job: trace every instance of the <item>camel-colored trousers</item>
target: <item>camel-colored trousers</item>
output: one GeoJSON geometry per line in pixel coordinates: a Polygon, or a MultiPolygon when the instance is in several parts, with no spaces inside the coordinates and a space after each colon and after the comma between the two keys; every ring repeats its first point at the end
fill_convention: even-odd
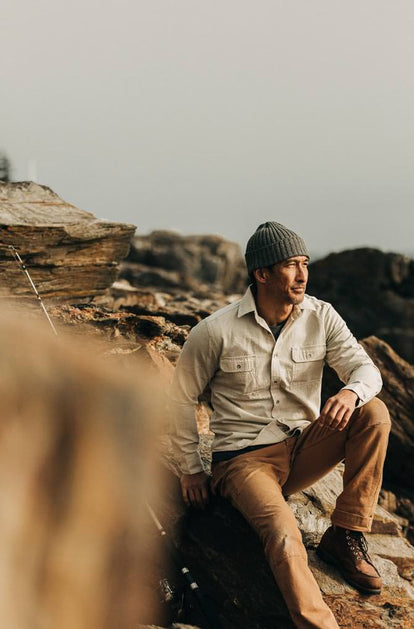
{"type": "Polygon", "coordinates": [[[345,470],[343,480],[343,491],[337,499],[336,507],[332,515],[332,523],[351,530],[364,531],[370,530],[382,480],[382,473],[390,428],[390,418],[386,407],[379,399],[375,398],[367,404],[355,410],[346,429],[341,432],[312,423],[298,436],[212,465],[212,489],[231,501],[256,531],[263,543],[266,556],[294,623],[298,628],[328,629],[339,628],[335,618],[323,599],[319,588],[308,565],[306,551],[294,516],[284,497],[306,488],[328,473],[341,461],[345,459],[345,470]]]}

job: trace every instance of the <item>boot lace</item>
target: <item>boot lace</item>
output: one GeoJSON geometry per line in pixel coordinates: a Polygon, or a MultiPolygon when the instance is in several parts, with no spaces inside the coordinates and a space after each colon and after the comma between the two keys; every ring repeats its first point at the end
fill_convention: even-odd
{"type": "Polygon", "coordinates": [[[357,560],[365,560],[372,564],[372,560],[370,558],[368,554],[368,547],[367,542],[362,532],[346,530],[345,538],[348,546],[353,554],[357,560]]]}

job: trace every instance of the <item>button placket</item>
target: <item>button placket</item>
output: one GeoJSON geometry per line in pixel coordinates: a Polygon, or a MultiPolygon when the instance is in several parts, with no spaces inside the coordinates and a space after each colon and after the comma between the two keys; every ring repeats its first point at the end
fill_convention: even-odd
{"type": "Polygon", "coordinates": [[[275,398],[276,395],[278,395],[278,385],[280,378],[280,366],[279,353],[276,349],[276,343],[272,354],[271,369],[271,377],[270,390],[272,398],[273,403],[272,412],[272,418],[276,419],[277,413],[277,404],[275,398]]]}
{"type": "Polygon", "coordinates": [[[278,352],[274,351],[273,351],[271,363],[271,388],[272,390],[274,384],[277,384],[280,378],[280,364],[278,358],[278,352]]]}
{"type": "Polygon", "coordinates": [[[275,420],[280,413],[279,411],[281,400],[279,399],[281,394],[280,383],[282,376],[280,362],[280,353],[281,343],[286,336],[287,332],[293,324],[295,320],[300,313],[294,311],[284,326],[275,342],[272,354],[270,390],[273,403],[272,416],[275,420]]]}

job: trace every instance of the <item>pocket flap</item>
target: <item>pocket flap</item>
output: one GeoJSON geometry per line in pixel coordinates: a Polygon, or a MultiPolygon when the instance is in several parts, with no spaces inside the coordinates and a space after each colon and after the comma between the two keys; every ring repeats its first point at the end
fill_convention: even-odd
{"type": "Polygon", "coordinates": [[[313,346],[297,347],[292,347],[292,358],[294,362],[308,362],[321,360],[325,357],[326,353],[326,345],[311,345],[313,346]]]}
{"type": "Polygon", "coordinates": [[[220,363],[220,367],[224,372],[239,373],[248,371],[252,371],[254,368],[255,356],[241,356],[239,357],[229,357],[221,358],[220,363]]]}

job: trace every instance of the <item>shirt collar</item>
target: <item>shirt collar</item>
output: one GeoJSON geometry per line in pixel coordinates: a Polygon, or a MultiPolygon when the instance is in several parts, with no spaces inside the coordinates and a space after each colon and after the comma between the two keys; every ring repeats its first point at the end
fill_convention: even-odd
{"type": "MultiPolygon", "coordinates": [[[[247,289],[245,293],[240,301],[238,311],[238,316],[239,318],[251,312],[255,312],[257,316],[256,303],[251,289],[252,285],[250,285],[247,289]]],[[[294,312],[297,317],[302,310],[315,310],[315,305],[312,300],[309,296],[305,294],[304,298],[301,304],[294,307],[294,312]]]]}
{"type": "Polygon", "coordinates": [[[294,306],[291,316],[294,319],[298,318],[302,313],[305,310],[315,310],[315,305],[308,295],[305,294],[303,301],[299,304],[294,306]]]}
{"type": "Polygon", "coordinates": [[[316,310],[315,304],[314,301],[309,295],[305,294],[304,298],[301,304],[295,306],[295,309],[301,310],[316,310]]]}
{"type": "Polygon", "coordinates": [[[251,284],[247,289],[244,295],[240,301],[238,311],[238,316],[239,318],[251,312],[257,312],[256,308],[256,304],[254,298],[251,288],[251,284]]]}

